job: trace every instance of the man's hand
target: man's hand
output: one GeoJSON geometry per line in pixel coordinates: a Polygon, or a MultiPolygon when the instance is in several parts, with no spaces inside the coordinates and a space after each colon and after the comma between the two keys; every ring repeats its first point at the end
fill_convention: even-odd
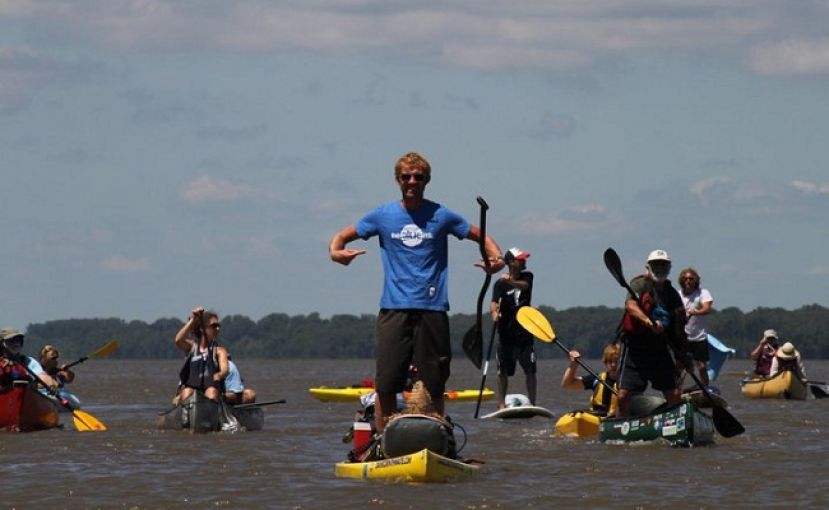
{"type": "Polygon", "coordinates": [[[366,253],[366,250],[344,249],[339,250],[334,250],[330,252],[330,256],[333,261],[347,266],[358,256],[366,253]]]}

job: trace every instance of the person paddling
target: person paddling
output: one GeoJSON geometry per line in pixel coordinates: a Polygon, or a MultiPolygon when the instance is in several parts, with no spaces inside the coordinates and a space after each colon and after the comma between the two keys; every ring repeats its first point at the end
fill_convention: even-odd
{"type": "Polygon", "coordinates": [[[604,417],[615,414],[617,406],[616,398],[608,387],[616,389],[616,382],[620,353],[618,344],[607,345],[603,351],[602,360],[605,366],[605,371],[599,374],[598,378],[591,374],[577,376],[581,354],[576,350],[569,351],[570,363],[564,372],[561,382],[561,387],[566,390],[589,390],[593,392],[590,401],[590,409],[591,413],[604,417]],[[608,385],[602,384],[602,381],[608,385]]]}
{"type": "Polygon", "coordinates": [[[791,371],[803,384],[807,384],[808,382],[799,352],[791,342],[786,342],[776,351],[774,359],[772,361],[769,377],[773,377],[780,372],[791,371]]]}
{"type": "Polygon", "coordinates": [[[672,287],[669,278],[671,263],[670,255],[664,250],[656,249],[649,254],[646,264],[646,273],[633,278],[629,286],[635,294],[628,294],[625,303],[625,315],[622,325],[622,339],[625,345],[620,364],[617,417],[628,417],[631,394],[646,390],[648,382],[657,390],[662,392],[668,405],[679,404],[681,397],[677,374],[677,362],[692,371],[692,362],[687,351],[687,339],[685,335],[685,310],[678,292],[672,287]],[[671,357],[671,350],[682,359],[675,360],[671,357]]]}
{"type": "MultiPolygon", "coordinates": [[[[17,330],[12,328],[5,328],[0,331],[0,338],[2,342],[5,357],[23,364],[28,369],[34,380],[41,384],[45,384],[49,388],[55,390],[60,386],[59,381],[45,371],[39,361],[34,358],[24,355],[21,352],[24,343],[25,335],[17,330]]],[[[28,374],[26,379],[33,379],[28,374]]]]}
{"type": "Polygon", "coordinates": [[[176,347],[187,355],[184,365],[180,373],[180,388],[173,404],[182,402],[189,398],[195,390],[202,391],[207,398],[217,401],[224,392],[224,380],[228,373],[228,355],[226,349],[218,344],[218,338],[221,326],[218,315],[215,311],[207,311],[202,307],[197,307],[192,310],[189,318],[176,335],[174,340],[176,347]]]}
{"type": "Polygon", "coordinates": [[[64,366],[59,366],[58,360],[60,355],[58,349],[51,345],[46,345],[40,349],[39,357],[39,361],[45,372],[56,380],[59,388],[63,388],[65,384],[72,383],[75,378],[74,372],[64,366]]]}
{"type": "MultiPolygon", "coordinates": [[[[331,261],[347,266],[366,250],[346,248],[347,244],[358,239],[366,240],[377,235],[384,271],[384,285],[376,327],[377,351],[375,380],[377,393],[375,422],[378,431],[382,432],[389,416],[395,411],[395,395],[404,388],[409,366],[414,357],[437,413],[443,415],[445,383],[450,373],[451,351],[448,315],[448,239],[450,235],[476,242],[480,240],[480,230],[455,212],[424,197],[425,190],[431,179],[431,166],[422,155],[412,152],[401,157],[394,166],[394,178],[403,198],[374,209],[357,222],[344,228],[335,234],[328,245],[331,261]]],[[[489,235],[484,241],[491,264],[479,264],[493,274],[503,268],[499,246],[489,235]]]]}

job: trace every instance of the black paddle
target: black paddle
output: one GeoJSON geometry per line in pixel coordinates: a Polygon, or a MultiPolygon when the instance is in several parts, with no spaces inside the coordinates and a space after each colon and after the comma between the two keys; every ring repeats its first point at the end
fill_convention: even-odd
{"type": "Polygon", "coordinates": [[[485,249],[486,227],[486,212],[489,207],[483,198],[479,196],[476,200],[480,206],[480,227],[479,250],[485,266],[486,271],[486,275],[477,300],[476,317],[476,322],[467,332],[464,336],[462,343],[462,347],[466,355],[478,369],[482,369],[483,345],[482,318],[482,309],[487,290],[491,281],[490,266],[490,262],[485,249]]]}
{"type": "Polygon", "coordinates": [[[285,404],[287,400],[283,399],[274,401],[260,402],[248,403],[244,404],[232,405],[232,409],[241,409],[258,408],[276,404],[285,404]]]}
{"type": "Polygon", "coordinates": [[[477,400],[474,416],[474,420],[478,418],[486,379],[488,370],[488,366],[490,361],[493,348],[494,340],[498,322],[498,317],[500,317],[500,306],[501,300],[499,297],[498,306],[499,314],[493,322],[491,335],[487,352],[486,360],[483,366],[482,375],[482,379],[477,400]]]}
{"type": "MultiPolygon", "coordinates": [[[[696,375],[689,369],[687,372],[692,378],[705,396],[712,403],[713,419],[715,427],[722,436],[727,438],[742,434],[745,430],[742,424],[716,401],[714,399],[696,375]]],[[[618,255],[613,248],[608,248],[604,253],[604,262],[609,271],[619,284],[629,292],[638,302],[639,297],[630,287],[623,275],[621,261],[618,255]]],[[[680,354],[669,340],[667,344],[673,350],[675,355],[679,358],[680,354]]]]}
{"type": "Polygon", "coordinates": [[[820,399],[829,397],[829,386],[824,382],[812,381],[808,381],[809,388],[812,393],[816,399],[820,399]]]}

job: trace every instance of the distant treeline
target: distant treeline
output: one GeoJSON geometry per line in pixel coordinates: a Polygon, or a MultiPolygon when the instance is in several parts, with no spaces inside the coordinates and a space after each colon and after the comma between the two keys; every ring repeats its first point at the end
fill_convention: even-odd
{"type": "MultiPolygon", "coordinates": [[[[242,314],[222,317],[221,341],[236,358],[370,358],[374,356],[374,331],[375,315],[336,315],[324,319],[317,313],[292,316],[274,312],[255,322],[242,314]]],[[[111,318],[107,319],[67,319],[29,325],[24,350],[32,355],[44,344],[55,344],[60,350],[62,359],[68,361],[94,351],[112,339],[119,340],[120,348],[112,357],[123,358],[177,358],[182,356],[174,347],[173,339],[183,322],[174,318],[160,319],[150,323],[111,318]]],[[[726,344],[736,349],[738,357],[747,357],[765,329],[775,328],[783,341],[792,341],[805,358],[829,358],[829,309],[818,305],[810,305],[794,310],[775,308],[759,308],[748,313],[732,307],[713,312],[708,318],[708,330],[726,344]]],[[[591,358],[598,358],[605,344],[613,339],[622,313],[621,308],[595,307],[579,307],[562,310],[541,306],[541,310],[551,322],[560,342],[567,347],[577,348],[591,358]]],[[[470,314],[455,314],[450,316],[452,342],[457,358],[463,356],[460,346],[464,333],[474,324],[475,316],[470,314]]],[[[564,355],[557,347],[537,342],[539,357],[559,357],[564,355]]],[[[484,319],[485,343],[489,337],[491,321],[486,313],[484,319]]]]}

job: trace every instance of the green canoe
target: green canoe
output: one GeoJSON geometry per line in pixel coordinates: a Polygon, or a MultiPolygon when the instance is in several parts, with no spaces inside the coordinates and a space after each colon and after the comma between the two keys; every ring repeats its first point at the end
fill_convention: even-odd
{"type": "Polygon", "coordinates": [[[603,442],[629,442],[663,440],[674,446],[695,446],[713,443],[714,429],[713,418],[698,409],[691,402],[684,402],[677,405],[646,416],[623,418],[606,419],[600,422],[599,439],[603,442]]]}

